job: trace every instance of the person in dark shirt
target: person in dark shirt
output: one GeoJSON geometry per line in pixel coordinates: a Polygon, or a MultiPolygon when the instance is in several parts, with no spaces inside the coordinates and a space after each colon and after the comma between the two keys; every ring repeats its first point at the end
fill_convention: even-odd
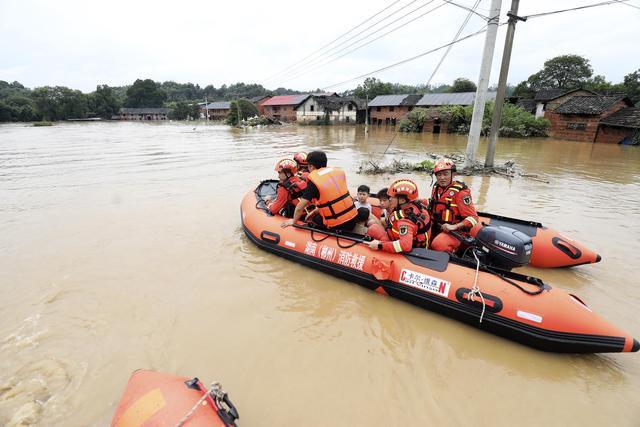
{"type": "Polygon", "coordinates": [[[357,222],[357,210],[348,190],[345,173],[341,169],[327,166],[327,158],[325,153],[321,151],[313,151],[306,156],[310,173],[309,173],[307,185],[296,208],[292,219],[282,223],[282,228],[292,225],[304,215],[306,207],[312,203],[316,205],[318,218],[313,221],[318,227],[330,230],[337,230],[352,231],[357,222]]]}

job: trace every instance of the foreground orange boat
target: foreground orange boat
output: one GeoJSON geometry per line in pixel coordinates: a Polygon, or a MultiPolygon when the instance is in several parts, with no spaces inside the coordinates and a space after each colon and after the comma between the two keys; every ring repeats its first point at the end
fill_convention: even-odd
{"type": "Polygon", "coordinates": [[[235,420],[239,418],[237,411],[226,394],[216,382],[209,391],[197,378],[190,379],[169,374],[146,370],[137,370],[131,376],[111,422],[111,427],[138,427],[183,426],[194,427],[215,426],[226,427],[235,426],[235,420]]]}
{"type": "MultiPolygon", "coordinates": [[[[530,237],[532,241],[532,253],[528,266],[540,268],[548,268],[569,267],[600,262],[602,258],[597,252],[549,227],[545,226],[539,222],[523,220],[484,212],[478,212],[479,222],[471,231],[471,235],[475,237],[482,228],[487,225],[506,227],[519,231],[530,237]]],[[[379,200],[371,197],[370,201],[374,209],[374,214],[380,216],[379,200]]],[[[424,199],[423,204],[427,205],[428,201],[424,199]]]]}
{"type": "Polygon", "coordinates": [[[392,296],[476,326],[481,329],[544,351],[580,353],[617,352],[637,352],[640,348],[640,343],[627,333],[611,324],[595,313],[579,298],[538,279],[426,249],[415,249],[409,254],[392,254],[370,250],[360,236],[349,234],[335,234],[311,229],[304,225],[280,228],[284,218],[270,215],[265,208],[263,200],[266,195],[274,196],[275,184],[271,181],[265,181],[244,196],[241,207],[243,229],[250,240],[263,249],[300,263],[357,283],[379,293],[392,296]]]}

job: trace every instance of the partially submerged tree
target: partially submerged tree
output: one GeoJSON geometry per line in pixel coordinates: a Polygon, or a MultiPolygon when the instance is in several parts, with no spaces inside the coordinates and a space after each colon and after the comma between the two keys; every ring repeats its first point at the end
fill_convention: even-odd
{"type": "Polygon", "coordinates": [[[249,101],[245,99],[241,99],[232,101],[231,100],[229,113],[227,115],[226,119],[226,123],[232,126],[238,126],[239,124],[238,119],[245,120],[251,117],[258,116],[259,112],[257,108],[254,104],[249,101]]]}

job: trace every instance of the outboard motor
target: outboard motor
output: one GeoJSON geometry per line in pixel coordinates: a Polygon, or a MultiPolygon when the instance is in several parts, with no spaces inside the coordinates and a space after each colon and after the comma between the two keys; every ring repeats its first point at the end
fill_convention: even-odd
{"type": "Polygon", "coordinates": [[[511,228],[503,226],[496,226],[486,225],[480,229],[475,238],[476,253],[480,258],[481,262],[501,269],[508,270],[528,264],[530,260],[532,251],[532,241],[529,236],[521,232],[511,228]]]}

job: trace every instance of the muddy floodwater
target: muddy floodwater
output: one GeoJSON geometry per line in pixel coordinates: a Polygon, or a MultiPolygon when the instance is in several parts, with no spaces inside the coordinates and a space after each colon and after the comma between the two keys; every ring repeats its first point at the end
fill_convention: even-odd
{"type": "MultiPolygon", "coordinates": [[[[366,136],[362,127],[293,127],[241,130],[215,125],[172,123],[89,123],[34,127],[22,124],[0,125],[0,425],[107,426],[131,372],[140,367],[221,382],[240,411],[241,426],[305,425],[564,426],[640,426],[640,354],[562,355],[541,352],[264,252],[252,244],[242,232],[239,210],[240,199],[262,179],[275,177],[274,162],[299,150],[324,149],[331,164],[346,169],[351,189],[367,182],[375,192],[394,177],[358,175],[361,162],[379,159],[394,133],[379,127],[366,136]]],[[[545,139],[499,140],[497,163],[512,159],[526,172],[538,174],[549,182],[498,177],[465,177],[479,210],[542,222],[596,249],[603,259],[599,264],[554,270],[522,269],[578,296],[603,317],[640,339],[640,147],[601,145],[545,139]]],[[[461,135],[398,134],[383,161],[399,158],[420,162],[426,152],[464,152],[467,139],[461,135]]],[[[407,175],[418,181],[422,195],[428,192],[430,176],[418,173],[407,175]]]]}

